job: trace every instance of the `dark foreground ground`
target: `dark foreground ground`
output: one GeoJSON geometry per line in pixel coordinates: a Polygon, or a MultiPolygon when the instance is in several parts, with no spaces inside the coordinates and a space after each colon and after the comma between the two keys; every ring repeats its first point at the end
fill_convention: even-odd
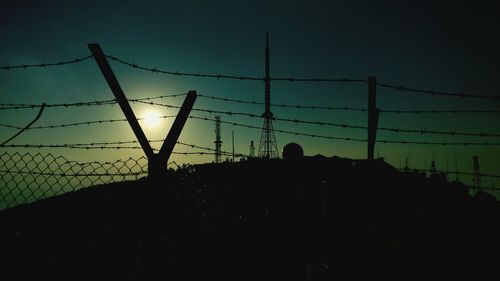
{"type": "Polygon", "coordinates": [[[149,179],[98,186],[0,212],[0,280],[295,280],[372,279],[382,277],[393,277],[404,280],[417,276],[433,279],[438,275],[459,276],[466,272],[496,272],[500,255],[499,204],[493,197],[481,192],[471,197],[466,187],[457,183],[447,183],[444,177],[437,175],[427,178],[421,174],[401,173],[382,161],[368,162],[317,156],[293,162],[281,160],[251,160],[237,163],[207,164],[178,170],[160,179],[149,179]]]}

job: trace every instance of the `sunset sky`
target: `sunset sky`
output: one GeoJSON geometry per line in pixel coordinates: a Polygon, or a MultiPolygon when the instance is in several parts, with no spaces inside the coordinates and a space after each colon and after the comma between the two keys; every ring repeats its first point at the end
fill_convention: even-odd
{"type": "MultiPolygon", "coordinates": [[[[0,66],[49,63],[89,56],[88,43],[99,43],[105,53],[142,66],[170,71],[264,77],[265,33],[270,32],[271,77],[366,79],[375,75],[378,82],[422,89],[492,96],[500,96],[500,40],[498,34],[500,23],[500,4],[487,1],[195,1],[45,1],[5,0],[0,11],[0,66]]],[[[113,99],[112,93],[94,60],[87,60],[80,63],[55,67],[0,70],[0,103],[54,104],[113,99]]],[[[127,97],[137,98],[186,93],[191,89],[202,95],[264,102],[264,82],[174,76],[144,71],[109,61],[127,97]]],[[[482,173],[500,175],[500,146],[482,146],[377,144],[376,153],[398,168],[409,154],[411,167],[425,169],[435,158],[438,169],[454,171],[456,158],[459,171],[472,172],[472,155],[478,155],[482,173]]],[[[367,83],[272,81],[270,102],[280,104],[367,108],[367,83]]],[[[499,134],[500,113],[407,114],[381,113],[379,127],[491,133],[499,134]]],[[[62,144],[136,140],[127,122],[93,125],[27,131],[9,144],[62,144]]],[[[382,109],[419,110],[500,110],[500,101],[422,95],[377,87],[377,107],[382,109]]],[[[314,138],[276,132],[278,149],[293,141],[302,145],[306,155],[322,154],[361,159],[366,157],[366,143],[314,138]]],[[[35,126],[125,118],[118,105],[87,107],[47,108],[35,126]]],[[[275,117],[366,126],[367,113],[271,107],[275,117]]],[[[79,161],[107,161],[144,155],[141,150],[75,150],[57,149],[32,149],[28,151],[50,153],[79,161]]],[[[275,129],[334,137],[366,138],[366,130],[275,121],[275,129]]],[[[440,142],[483,142],[500,143],[499,137],[449,136],[378,131],[377,139],[440,142]]],[[[231,133],[234,129],[236,153],[248,154],[250,141],[254,140],[257,150],[262,130],[222,124],[222,150],[231,151],[231,133]]],[[[214,122],[188,119],[179,141],[214,148],[214,122]]],[[[225,102],[199,97],[193,107],[214,110],[262,114],[265,106],[225,102]]],[[[37,109],[0,110],[0,123],[23,127],[37,115],[37,109]]],[[[157,121],[140,123],[149,139],[160,139],[166,136],[173,118],[157,121]]],[[[136,116],[175,115],[178,110],[142,104],[131,104],[136,116]]],[[[261,127],[263,119],[221,114],[221,120],[261,127]]],[[[213,156],[175,155],[170,158],[178,163],[203,163],[213,161],[213,156]]],[[[16,133],[16,129],[0,127],[0,143],[16,133]]],[[[154,101],[179,106],[185,98],[181,96],[154,101]]],[[[483,178],[484,185],[500,187],[500,180],[483,178]]],[[[193,111],[194,116],[214,118],[214,114],[193,111]]],[[[202,151],[178,145],[174,151],[202,151]]],[[[0,148],[0,152],[28,150],[20,148],[0,148]]],[[[470,176],[458,176],[468,185],[472,184],[470,176]]]]}

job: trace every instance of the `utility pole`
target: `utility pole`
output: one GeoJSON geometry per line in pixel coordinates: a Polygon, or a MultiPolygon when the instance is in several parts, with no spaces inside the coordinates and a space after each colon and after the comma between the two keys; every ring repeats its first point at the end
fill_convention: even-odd
{"type": "Polygon", "coordinates": [[[221,116],[217,115],[216,117],[215,115],[215,130],[216,138],[214,142],[215,144],[215,163],[220,163],[221,161],[221,143],[222,145],[221,136],[221,130],[220,126],[221,122],[221,116]]]}
{"type": "Polygon", "coordinates": [[[234,164],[235,160],[235,154],[234,139],[234,128],[232,131],[232,161],[234,164]]]}
{"type": "Polygon", "coordinates": [[[368,151],[367,160],[374,160],[374,149],[376,140],[376,136],[378,123],[379,111],[376,107],[376,77],[370,76],[368,80],[368,151]]]}

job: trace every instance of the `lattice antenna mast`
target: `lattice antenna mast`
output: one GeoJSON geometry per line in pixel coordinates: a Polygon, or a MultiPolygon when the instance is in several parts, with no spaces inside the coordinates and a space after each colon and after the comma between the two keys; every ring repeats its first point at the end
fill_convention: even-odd
{"type": "Polygon", "coordinates": [[[221,161],[221,143],[222,145],[221,136],[221,130],[220,126],[221,122],[221,116],[217,115],[216,117],[215,115],[215,130],[216,138],[214,142],[215,144],[215,163],[220,163],[221,161]]]}
{"type": "Polygon", "coordinates": [[[259,156],[266,158],[279,158],[278,150],[273,128],[272,121],[273,113],[272,115],[271,109],[270,84],[271,80],[270,73],[270,64],[269,35],[270,34],[266,33],[265,63],[265,76],[264,80],[265,84],[265,111],[263,115],[264,121],[259,149],[259,156]]]}

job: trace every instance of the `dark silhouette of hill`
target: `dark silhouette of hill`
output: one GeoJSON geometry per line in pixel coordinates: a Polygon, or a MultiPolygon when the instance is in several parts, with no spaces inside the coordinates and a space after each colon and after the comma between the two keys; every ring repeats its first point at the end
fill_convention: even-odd
{"type": "Polygon", "coordinates": [[[403,280],[420,274],[429,277],[438,273],[459,275],[466,270],[484,270],[484,261],[498,261],[499,204],[494,197],[482,192],[471,196],[467,187],[459,183],[448,183],[443,175],[426,176],[422,174],[400,172],[381,160],[371,162],[317,156],[288,161],[255,159],[235,163],[205,164],[182,168],[156,180],[149,179],[96,186],[0,212],[1,275],[10,277],[2,280],[26,279],[61,280],[94,280],[98,279],[121,280],[332,280],[337,277],[396,277],[403,280]]]}

